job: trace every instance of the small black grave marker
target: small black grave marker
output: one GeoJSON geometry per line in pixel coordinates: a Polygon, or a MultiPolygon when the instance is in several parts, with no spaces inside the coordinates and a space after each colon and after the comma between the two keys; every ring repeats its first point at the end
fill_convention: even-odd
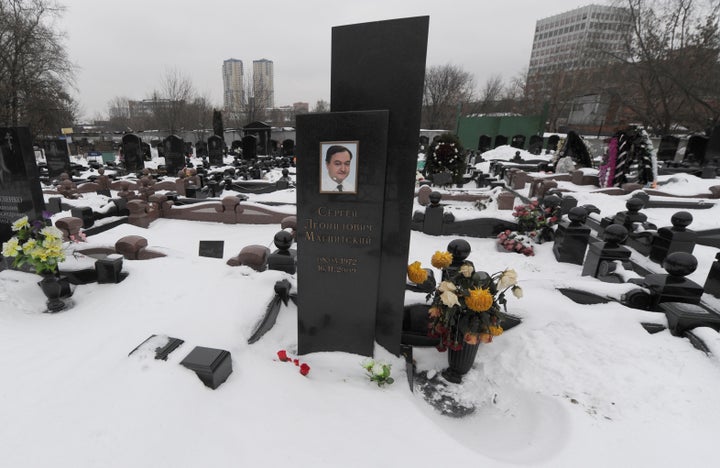
{"type": "Polygon", "coordinates": [[[201,240],[199,243],[199,256],[215,258],[223,258],[224,250],[224,241],[201,240]]]}
{"type": "Polygon", "coordinates": [[[180,364],[189,369],[193,370],[203,383],[214,390],[227,380],[228,376],[232,373],[231,353],[225,350],[197,346],[183,360],[180,364]]]}

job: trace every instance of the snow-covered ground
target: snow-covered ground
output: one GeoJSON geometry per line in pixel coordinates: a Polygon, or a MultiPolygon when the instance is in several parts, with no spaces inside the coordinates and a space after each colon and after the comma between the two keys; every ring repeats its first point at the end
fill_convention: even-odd
{"type": "MultiPolygon", "coordinates": [[[[167,253],[166,258],[123,262],[129,277],[119,284],[79,284],[73,293],[74,308],[57,314],[44,314],[44,300],[35,275],[13,271],[0,271],[0,366],[4,376],[0,390],[0,465],[8,467],[340,467],[536,466],[551,467],[664,467],[717,465],[716,439],[720,428],[720,335],[711,329],[696,330],[714,353],[707,355],[667,331],[649,335],[640,322],[666,323],[663,314],[634,310],[615,303],[581,306],[562,295],[555,288],[573,286],[611,295],[623,287],[580,276],[581,266],[555,262],[551,244],[537,245],[535,257],[496,252],[493,239],[468,238],[476,267],[491,273],[509,267],[517,270],[525,297],[509,300],[509,311],[524,321],[480,349],[475,365],[457,391],[458,396],[477,404],[478,410],[464,420],[442,416],[407,387],[404,362],[376,345],[375,358],[392,364],[393,385],[380,388],[368,380],[361,365],[365,357],[344,353],[315,353],[299,357],[312,368],[306,377],[291,363],[279,362],[276,353],[283,348],[293,356],[297,348],[297,311],[293,305],[282,307],[276,326],[255,345],[246,343],[272,296],[274,282],[286,278],[296,285],[296,275],[228,266],[224,262],[248,244],[271,245],[279,226],[232,225],[159,219],[147,230],[125,224],[88,239],[88,245],[111,245],[122,236],[136,234],[147,238],[150,248],[167,253]],[[215,391],[208,388],[180,362],[197,345],[230,351],[234,373],[215,391]],[[166,361],[154,360],[150,352],[128,353],[153,333],[186,340],[166,361]],[[198,256],[198,240],[225,240],[223,260],[198,256]]],[[[453,237],[435,237],[412,232],[409,261],[421,260],[426,266],[435,250],[444,250],[453,237]]],[[[576,194],[581,203],[594,203],[608,216],[622,209],[627,198],[582,192],[576,194]]],[[[682,194],[705,191],[709,182],[689,176],[675,176],[662,189],[682,194]]],[[[446,356],[433,349],[415,349],[418,370],[441,371],[446,365],[446,356]]],[[[690,278],[703,284],[717,249],[697,245],[698,269],[690,278]]],[[[720,207],[693,211],[695,229],[717,227],[720,207]]],[[[643,210],[657,226],[668,225],[673,209],[643,210]]],[[[293,190],[262,196],[264,201],[292,201],[293,190]]],[[[480,215],[501,216],[492,203],[480,215]]],[[[424,296],[408,292],[407,302],[423,301],[424,296]]],[[[717,308],[720,301],[706,294],[704,298],[717,308]]]]}

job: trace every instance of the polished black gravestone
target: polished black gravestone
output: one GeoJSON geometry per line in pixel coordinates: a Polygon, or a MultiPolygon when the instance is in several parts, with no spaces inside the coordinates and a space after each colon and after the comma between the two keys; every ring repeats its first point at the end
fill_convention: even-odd
{"type": "Polygon", "coordinates": [[[70,173],[71,168],[68,149],[66,140],[62,139],[44,140],[42,144],[45,156],[49,177],[53,178],[58,176],[63,173],[70,173]]]}
{"type": "Polygon", "coordinates": [[[369,356],[373,354],[382,244],[381,229],[383,218],[386,173],[388,112],[384,111],[367,112],[346,112],[297,115],[297,157],[298,331],[298,354],[305,354],[318,351],[342,351],[369,356]],[[321,192],[322,172],[326,171],[325,154],[332,145],[352,142],[355,151],[352,157],[356,162],[350,169],[356,171],[356,192],[321,192]]]}
{"type": "Polygon", "coordinates": [[[207,143],[209,160],[211,166],[220,166],[224,165],[223,156],[223,152],[224,142],[222,137],[215,135],[211,135],[208,139],[207,143]]]}
{"type": "Polygon", "coordinates": [[[214,258],[223,258],[224,252],[224,241],[200,240],[199,245],[198,255],[200,256],[214,258]]]}
{"type": "Polygon", "coordinates": [[[27,127],[18,127],[6,128],[0,127],[0,244],[10,239],[13,234],[11,224],[25,215],[31,220],[40,219],[45,208],[41,185],[30,133],[27,127]]]}
{"type": "Polygon", "coordinates": [[[122,150],[123,162],[126,170],[132,172],[139,171],[144,168],[144,160],[142,144],[142,140],[136,134],[125,134],[122,138],[122,150]]]}
{"type": "Polygon", "coordinates": [[[681,252],[692,253],[697,240],[697,236],[695,232],[686,228],[692,223],[693,217],[689,212],[681,211],[674,214],[671,218],[672,227],[665,227],[658,229],[657,234],[653,237],[651,247],[649,258],[654,262],[662,264],[667,255],[674,252],[681,252]]]}
{"type": "Polygon", "coordinates": [[[587,218],[587,210],[582,207],[573,207],[569,212],[567,216],[569,221],[563,221],[558,225],[555,235],[553,250],[554,255],[557,261],[560,262],[582,265],[585,257],[591,229],[584,225],[587,218]]]}
{"type": "Polygon", "coordinates": [[[331,98],[331,111],[389,110],[389,117],[385,198],[385,207],[382,223],[382,248],[380,252],[379,293],[377,303],[376,338],[379,344],[399,356],[404,300],[404,287],[407,264],[417,162],[417,149],[424,84],[429,17],[424,16],[335,27],[332,31],[331,98]]]}
{"type": "Polygon", "coordinates": [[[183,140],[179,137],[175,135],[170,135],[163,140],[164,155],[167,174],[172,177],[176,177],[179,171],[184,168],[186,164],[184,150],[185,152],[185,145],[183,140]]]}
{"type": "Polygon", "coordinates": [[[182,360],[180,364],[189,369],[193,370],[204,384],[214,390],[227,380],[232,371],[231,353],[225,350],[197,346],[182,360]]]}
{"type": "Polygon", "coordinates": [[[443,222],[444,208],[440,205],[441,195],[439,192],[434,191],[429,194],[429,198],[430,204],[426,207],[424,215],[422,232],[429,235],[436,235],[434,236],[442,235],[443,227],[443,222]]]}

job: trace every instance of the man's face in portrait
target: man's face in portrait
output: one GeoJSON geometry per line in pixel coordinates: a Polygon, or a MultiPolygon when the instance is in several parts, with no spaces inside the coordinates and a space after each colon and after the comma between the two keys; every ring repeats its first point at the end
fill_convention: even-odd
{"type": "Polygon", "coordinates": [[[326,163],[329,176],[338,183],[342,183],[349,175],[351,166],[351,154],[347,151],[342,151],[332,155],[330,161],[326,163]]]}

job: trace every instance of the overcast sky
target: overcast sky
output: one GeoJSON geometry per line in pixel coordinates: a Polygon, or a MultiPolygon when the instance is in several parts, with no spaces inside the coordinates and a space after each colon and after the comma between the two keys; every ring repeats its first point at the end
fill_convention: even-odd
{"type": "Polygon", "coordinates": [[[247,71],[253,60],[264,58],[274,61],[275,81],[275,104],[279,106],[301,101],[310,103],[311,109],[319,99],[329,100],[331,28],[335,26],[407,17],[430,15],[427,66],[451,63],[462,67],[473,74],[479,89],[492,74],[500,74],[506,82],[528,66],[535,23],[539,19],[593,3],[605,5],[606,1],[560,0],[545,1],[529,0],[259,0],[128,0],[107,2],[95,0],[60,0],[68,8],[59,23],[66,34],[69,57],[79,66],[76,83],[82,116],[88,119],[106,115],[109,100],[117,96],[139,99],[146,98],[159,84],[166,69],[176,69],[191,79],[196,89],[218,107],[222,105],[222,61],[229,58],[242,59],[247,71]]]}

